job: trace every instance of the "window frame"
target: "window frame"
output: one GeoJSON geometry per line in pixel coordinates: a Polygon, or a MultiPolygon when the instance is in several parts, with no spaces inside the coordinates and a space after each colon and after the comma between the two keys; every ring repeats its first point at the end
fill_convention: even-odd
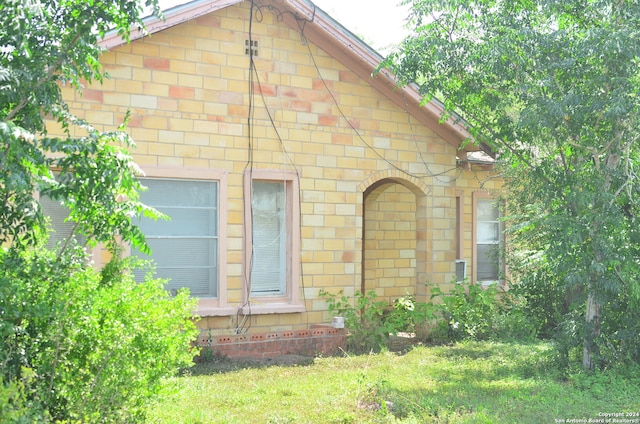
{"type": "Polygon", "coordinates": [[[473,236],[472,254],[473,256],[473,268],[472,283],[479,284],[486,286],[493,284],[503,285],[504,281],[503,277],[506,271],[504,260],[501,253],[505,246],[504,229],[501,221],[499,220],[503,217],[502,205],[498,203],[499,201],[492,197],[489,193],[483,192],[473,192],[473,236]],[[484,244],[492,244],[497,245],[500,252],[500,255],[498,259],[498,278],[495,280],[478,280],[478,261],[479,257],[478,248],[478,205],[481,201],[485,201],[490,200],[497,204],[498,210],[499,240],[495,243],[481,243],[484,244]]]}
{"type": "Polygon", "coordinates": [[[144,178],[183,180],[193,180],[216,181],[218,185],[217,201],[218,219],[217,225],[218,253],[217,297],[199,297],[195,296],[198,300],[198,305],[195,313],[200,316],[225,316],[234,314],[236,310],[228,305],[227,282],[227,228],[228,210],[227,206],[228,194],[228,175],[226,171],[214,169],[182,168],[156,167],[143,167],[145,174],[140,180],[144,186],[144,178]]]}
{"type": "Polygon", "coordinates": [[[265,169],[249,169],[244,172],[243,180],[244,192],[244,217],[245,229],[244,234],[243,275],[243,312],[252,314],[271,313],[282,313],[305,312],[305,307],[300,297],[301,280],[300,275],[300,198],[298,174],[293,171],[288,171],[265,169]],[[282,182],[285,188],[286,208],[285,218],[287,235],[286,258],[286,271],[285,293],[281,296],[252,296],[250,292],[251,277],[253,220],[252,215],[252,185],[254,181],[275,182],[282,182]]]}

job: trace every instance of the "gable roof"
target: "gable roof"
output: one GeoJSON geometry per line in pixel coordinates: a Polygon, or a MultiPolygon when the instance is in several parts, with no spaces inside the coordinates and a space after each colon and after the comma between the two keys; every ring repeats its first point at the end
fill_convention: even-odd
{"type": "MultiPolygon", "coordinates": [[[[397,105],[448,142],[456,147],[471,136],[462,120],[451,118],[444,122],[440,122],[444,107],[436,98],[423,105],[421,96],[416,85],[408,85],[399,89],[396,84],[397,80],[392,73],[383,69],[373,77],[373,71],[384,58],[358,37],[309,0],[253,0],[262,6],[271,6],[279,10],[282,20],[291,27],[303,33],[304,37],[316,45],[374,87],[397,105]]],[[[239,3],[245,0],[196,0],[164,10],[164,20],[151,16],[143,19],[147,31],[131,30],[130,41],[155,33],[198,17],[239,3]]],[[[114,31],[106,35],[100,43],[102,47],[108,49],[127,43],[114,31]]],[[[470,142],[463,150],[468,151],[479,150],[470,142]]],[[[491,155],[489,147],[481,143],[480,148],[491,155]]]]}

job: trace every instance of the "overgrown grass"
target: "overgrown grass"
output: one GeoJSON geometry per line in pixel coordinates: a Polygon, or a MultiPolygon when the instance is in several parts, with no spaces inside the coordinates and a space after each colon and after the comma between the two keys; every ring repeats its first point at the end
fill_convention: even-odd
{"type": "Polygon", "coordinates": [[[313,363],[266,366],[239,364],[221,360],[198,365],[185,375],[168,381],[167,388],[173,390],[158,403],[149,420],[154,423],[423,423],[555,423],[570,419],[601,419],[603,414],[640,412],[640,369],[631,369],[599,373],[559,370],[553,366],[551,345],[541,342],[529,344],[485,342],[464,342],[452,346],[416,347],[402,355],[388,352],[372,355],[348,356],[337,358],[317,358],[313,363]]]}

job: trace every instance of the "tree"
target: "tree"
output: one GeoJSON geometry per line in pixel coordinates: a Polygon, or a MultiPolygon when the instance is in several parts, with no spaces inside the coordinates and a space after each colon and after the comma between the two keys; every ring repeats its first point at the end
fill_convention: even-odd
{"type": "Polygon", "coordinates": [[[163,288],[163,282],[149,279],[138,283],[130,272],[135,262],[119,257],[121,241],[148,252],[143,233],[130,220],[135,216],[159,217],[158,213],[138,201],[142,187],[137,177],[141,173],[127,150],[134,143],[125,131],[126,119],[119,128],[103,132],[71,114],[62,96],[61,87],[69,84],[81,93],[83,83],[100,82],[106,77],[98,61],[102,50],[97,41],[112,29],[128,39],[132,27],[142,28],[142,14],[148,7],[159,13],[157,0],[146,0],[146,4],[128,0],[99,1],[87,0],[3,0],[0,4],[0,246],[0,366],[2,380],[0,390],[0,422],[137,422],[143,420],[150,398],[159,391],[161,379],[190,364],[195,352],[191,344],[197,332],[191,313],[196,304],[185,291],[173,296],[163,288]],[[39,196],[48,196],[68,207],[73,230],[65,242],[50,250],[46,248],[47,222],[39,203],[39,196]],[[111,259],[101,271],[92,268],[85,249],[74,241],[77,233],[90,245],[104,243],[112,253],[111,259]],[[62,136],[52,136],[46,129],[53,122],[62,128],[62,136]]]}
{"type": "MultiPolygon", "coordinates": [[[[125,149],[134,143],[123,130],[126,122],[117,131],[102,133],[70,114],[61,94],[61,86],[67,84],[81,90],[83,82],[102,81],[104,77],[98,58],[102,50],[97,41],[109,30],[116,30],[127,39],[133,26],[142,27],[142,5],[132,1],[100,2],[81,0],[8,0],[0,4],[0,178],[0,221],[0,242],[33,242],[34,228],[43,225],[43,218],[34,195],[35,191],[47,194],[70,207],[72,218],[91,240],[108,241],[115,233],[142,247],[144,238],[140,231],[132,226],[128,217],[131,213],[152,213],[136,201],[140,185],[134,177],[138,170],[125,149]],[[55,120],[65,131],[67,137],[51,137],[47,136],[46,119],[55,120]],[[52,168],[60,169],[59,179],[53,177],[52,168]],[[85,135],[72,137],[72,133],[85,135]]],[[[146,6],[158,11],[157,0],[147,0],[146,6]]]]}
{"type": "MultiPolygon", "coordinates": [[[[640,271],[639,191],[636,170],[639,158],[640,30],[640,2],[632,0],[613,1],[603,0],[405,0],[413,8],[408,22],[414,31],[382,65],[391,68],[403,83],[416,82],[425,98],[439,97],[447,110],[444,119],[457,119],[467,123],[475,141],[487,143],[494,150],[506,187],[515,278],[524,281],[532,274],[546,276],[545,284],[560,285],[573,305],[581,305],[582,329],[573,336],[581,339],[583,367],[602,366],[629,346],[627,330],[638,324],[621,318],[623,311],[632,311],[639,305],[640,291],[637,281],[640,271]]],[[[639,361],[638,351],[628,350],[639,361]]]]}

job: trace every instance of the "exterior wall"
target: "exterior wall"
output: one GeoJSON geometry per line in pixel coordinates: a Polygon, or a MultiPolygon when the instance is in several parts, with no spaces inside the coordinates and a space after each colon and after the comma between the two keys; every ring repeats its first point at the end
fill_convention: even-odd
{"type": "MultiPolygon", "coordinates": [[[[299,175],[300,211],[300,281],[292,290],[298,290],[302,309],[272,308],[246,310],[249,332],[297,331],[330,321],[325,302],[317,296],[321,289],[353,295],[362,285],[363,235],[367,257],[365,277],[376,277],[381,295],[391,297],[413,291],[423,296],[425,281],[446,285],[454,276],[457,240],[456,196],[460,196],[464,221],[461,226],[462,254],[472,265],[472,196],[488,173],[484,170],[460,168],[456,162],[456,148],[439,137],[315,45],[301,43],[301,35],[266,10],[252,26],[252,39],[259,41],[254,73],[244,47],[249,37],[250,2],[242,2],[113,49],[100,58],[111,78],[86,88],[82,95],[68,90],[66,94],[73,112],[104,130],[114,130],[131,111],[128,130],[138,145],[132,154],[146,173],[156,176],[192,177],[223,176],[225,192],[220,215],[224,217],[224,253],[220,261],[222,269],[221,298],[209,301],[199,312],[203,317],[199,325],[214,336],[233,334],[244,317],[236,312],[244,305],[245,239],[245,172],[248,167],[259,170],[290,172],[299,175]],[[376,199],[370,195],[366,206],[362,198],[369,186],[389,178],[398,184],[385,188],[376,199]],[[365,206],[371,215],[369,234],[363,234],[363,214],[365,206]]],[[[490,179],[485,187],[496,188],[490,179]]]]}
{"type": "Polygon", "coordinates": [[[364,203],[365,212],[364,271],[365,276],[364,291],[374,290],[379,298],[391,301],[395,298],[408,294],[414,295],[416,287],[416,197],[408,188],[396,183],[386,183],[375,189],[366,196],[364,203]]]}

